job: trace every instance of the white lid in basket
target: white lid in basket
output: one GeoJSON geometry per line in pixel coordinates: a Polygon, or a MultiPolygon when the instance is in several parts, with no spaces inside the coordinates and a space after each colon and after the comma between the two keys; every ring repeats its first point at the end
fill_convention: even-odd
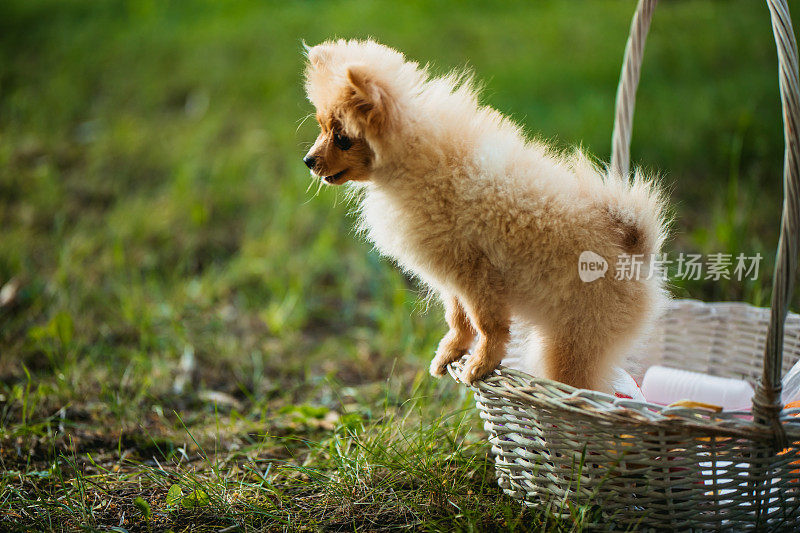
{"type": "Polygon", "coordinates": [[[754,391],[747,381],[710,375],[656,365],[648,369],[644,376],[641,389],[647,401],[664,405],[668,405],[685,400],[722,407],[725,410],[750,410],[754,391]]]}

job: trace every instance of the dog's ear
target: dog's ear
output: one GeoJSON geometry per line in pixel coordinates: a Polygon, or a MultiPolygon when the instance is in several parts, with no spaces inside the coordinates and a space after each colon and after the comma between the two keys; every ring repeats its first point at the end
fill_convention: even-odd
{"type": "Polygon", "coordinates": [[[305,43],[303,43],[309,63],[313,67],[318,69],[324,66],[329,61],[329,47],[325,44],[320,44],[309,48],[305,43]]]}
{"type": "Polygon", "coordinates": [[[347,68],[347,79],[350,87],[349,106],[354,112],[356,121],[376,133],[381,133],[391,123],[392,103],[390,95],[383,83],[370,73],[364,65],[352,65],[347,68]]]}

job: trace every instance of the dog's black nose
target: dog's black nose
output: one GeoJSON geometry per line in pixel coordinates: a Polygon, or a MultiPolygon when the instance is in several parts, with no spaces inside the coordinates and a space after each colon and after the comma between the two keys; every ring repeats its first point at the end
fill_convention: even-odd
{"type": "Polygon", "coordinates": [[[302,160],[309,169],[313,169],[316,162],[316,158],[313,156],[307,156],[302,160]]]}

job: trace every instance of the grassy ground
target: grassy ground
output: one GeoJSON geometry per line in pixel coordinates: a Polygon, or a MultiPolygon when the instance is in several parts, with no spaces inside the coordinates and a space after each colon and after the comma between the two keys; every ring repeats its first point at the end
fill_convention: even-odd
{"type": "MultiPolygon", "coordinates": [[[[312,44],[333,36],[374,36],[441,70],[469,64],[486,83],[485,100],[561,146],[580,144],[607,160],[617,76],[634,2],[365,2],[153,2],[5,1],[0,4],[0,287],[0,529],[107,530],[361,529],[490,530],[582,529],[582,519],[555,521],[549,513],[526,511],[496,488],[491,458],[469,393],[448,380],[434,381],[424,371],[443,328],[439,306],[421,303],[417,288],[351,234],[353,221],[341,192],[316,189],[299,160],[316,133],[301,91],[301,39],[312,44]]],[[[634,131],[634,159],[669,183],[677,216],[671,251],[761,253],[766,257],[758,282],[675,282],[675,295],[766,302],[779,216],[782,139],[774,52],[767,10],[760,2],[664,2],[657,12],[645,62],[634,131]]]]}

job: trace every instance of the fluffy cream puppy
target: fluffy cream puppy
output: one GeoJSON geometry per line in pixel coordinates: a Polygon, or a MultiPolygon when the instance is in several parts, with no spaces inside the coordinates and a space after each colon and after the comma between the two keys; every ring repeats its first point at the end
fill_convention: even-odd
{"type": "Polygon", "coordinates": [[[419,278],[442,297],[449,327],[429,368],[433,375],[442,376],[448,364],[468,354],[461,379],[471,384],[496,368],[506,354],[512,320],[533,326],[543,337],[542,366],[545,376],[581,388],[606,388],[610,371],[651,320],[665,298],[660,276],[647,274],[652,255],[658,253],[665,234],[662,196],[654,184],[637,175],[630,179],[598,168],[578,152],[566,157],[525,136],[519,127],[496,111],[479,104],[469,79],[455,74],[437,78],[396,51],[373,41],[337,40],[307,49],[306,89],[322,131],[303,162],[329,185],[357,182],[363,190],[360,199],[361,227],[379,251],[419,278]],[[578,269],[582,252],[592,252],[595,263],[607,262],[608,272],[593,281],[583,281],[578,269]],[[616,270],[621,256],[640,258],[641,274],[630,279],[616,270]]]}

